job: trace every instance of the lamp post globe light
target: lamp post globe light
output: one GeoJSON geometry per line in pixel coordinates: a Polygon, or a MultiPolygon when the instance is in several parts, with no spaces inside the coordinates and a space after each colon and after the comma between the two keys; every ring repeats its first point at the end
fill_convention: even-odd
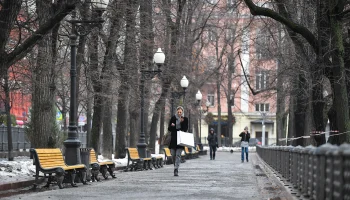
{"type": "Polygon", "coordinates": [[[198,104],[196,105],[199,105],[200,111],[199,109],[200,115],[200,116],[199,123],[200,121],[199,130],[199,135],[198,144],[201,144],[201,125],[202,113],[201,102],[202,98],[202,94],[199,89],[198,92],[196,94],[196,99],[198,104]]]}
{"type": "Polygon", "coordinates": [[[69,165],[81,164],[80,152],[80,148],[81,142],[78,137],[77,120],[77,106],[76,95],[77,91],[76,80],[76,58],[77,40],[78,36],[87,35],[92,29],[96,27],[100,27],[104,21],[102,18],[102,14],[105,10],[108,4],[108,0],[93,0],[89,2],[92,4],[93,11],[97,12],[100,17],[96,20],[76,20],[76,12],[73,10],[71,14],[71,20],[67,21],[72,24],[72,27],[70,36],[71,56],[70,80],[71,78],[70,98],[69,123],[68,130],[68,138],[64,141],[65,151],[65,162],[69,165]]]}
{"type": "Polygon", "coordinates": [[[206,104],[206,108],[207,108],[206,112],[208,112],[209,107],[211,104],[209,100],[207,100],[206,104]]]}
{"type": "Polygon", "coordinates": [[[147,145],[145,140],[144,125],[144,84],[145,80],[150,80],[156,75],[161,73],[160,67],[164,64],[165,58],[165,56],[160,47],[154,55],[153,59],[154,63],[158,66],[158,70],[140,70],[141,74],[141,83],[140,87],[141,97],[141,104],[140,129],[140,133],[139,140],[137,146],[140,158],[144,158],[147,156],[146,153],[146,149],[147,145]]]}
{"type": "Polygon", "coordinates": [[[182,76],[184,77],[180,80],[180,84],[183,89],[183,92],[176,92],[172,91],[171,94],[172,97],[171,102],[171,116],[175,115],[174,114],[174,99],[178,99],[179,98],[183,95],[183,106],[185,102],[184,102],[186,90],[189,84],[189,82],[187,78],[185,77],[187,76],[182,76]]]}

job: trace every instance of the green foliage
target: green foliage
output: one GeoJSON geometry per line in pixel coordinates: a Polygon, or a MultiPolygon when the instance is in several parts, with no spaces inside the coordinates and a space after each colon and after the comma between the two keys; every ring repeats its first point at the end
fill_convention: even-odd
{"type": "MultiPolygon", "coordinates": [[[[0,117],[0,123],[3,123],[6,127],[7,125],[7,118],[6,114],[1,114],[0,117]]],[[[11,115],[11,122],[12,126],[16,126],[17,125],[16,121],[16,117],[13,115],[11,115]]]]}

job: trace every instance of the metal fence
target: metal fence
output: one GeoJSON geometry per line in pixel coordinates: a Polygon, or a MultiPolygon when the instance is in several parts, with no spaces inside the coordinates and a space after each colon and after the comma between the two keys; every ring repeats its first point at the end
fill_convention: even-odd
{"type": "MultiPolygon", "coordinates": [[[[18,127],[12,127],[12,139],[13,149],[14,151],[25,150],[30,149],[31,145],[31,143],[26,139],[25,132],[24,128],[18,127]]],[[[7,127],[0,127],[0,151],[7,151],[8,149],[8,138],[7,127]]],[[[81,142],[81,147],[84,148],[86,147],[86,136],[87,136],[86,132],[79,132],[78,135],[81,142]]]]}
{"type": "Polygon", "coordinates": [[[261,158],[279,174],[283,182],[290,186],[291,191],[300,197],[317,200],[350,200],[350,144],[343,144],[340,146],[336,146],[328,143],[318,147],[311,146],[303,147],[299,146],[295,147],[291,146],[257,147],[257,152],[261,158]]]}

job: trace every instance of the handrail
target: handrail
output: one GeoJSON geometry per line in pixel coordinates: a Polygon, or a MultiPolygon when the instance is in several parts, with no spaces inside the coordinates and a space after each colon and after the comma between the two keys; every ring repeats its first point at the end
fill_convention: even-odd
{"type": "Polygon", "coordinates": [[[338,146],[327,143],[318,147],[311,146],[303,147],[299,146],[295,147],[291,146],[274,146],[266,147],[257,146],[256,150],[260,158],[264,160],[273,170],[281,175],[281,180],[287,184],[290,183],[292,192],[314,200],[333,199],[350,199],[350,144],[343,144],[338,146]]]}

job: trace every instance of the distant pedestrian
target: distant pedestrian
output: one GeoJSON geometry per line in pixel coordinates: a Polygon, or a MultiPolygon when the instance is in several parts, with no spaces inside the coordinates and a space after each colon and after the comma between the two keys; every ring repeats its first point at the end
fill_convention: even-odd
{"type": "Polygon", "coordinates": [[[244,129],[244,131],[239,135],[241,138],[241,150],[242,148],[241,155],[241,160],[243,164],[244,161],[244,151],[246,154],[246,162],[249,162],[248,155],[248,149],[249,145],[250,133],[248,132],[248,128],[247,125],[244,129]]]}
{"type": "Polygon", "coordinates": [[[171,133],[171,140],[169,146],[172,155],[172,159],[174,163],[174,176],[178,176],[178,170],[180,165],[181,159],[181,154],[185,147],[177,145],[177,131],[180,131],[187,132],[188,128],[188,118],[184,116],[184,111],[183,107],[179,106],[177,108],[177,114],[171,117],[169,124],[168,129],[171,133]]]}
{"type": "Polygon", "coordinates": [[[210,160],[215,160],[215,153],[217,149],[218,145],[218,141],[216,133],[214,133],[214,129],[212,128],[211,128],[209,133],[208,138],[207,138],[210,149],[210,160]]]}

